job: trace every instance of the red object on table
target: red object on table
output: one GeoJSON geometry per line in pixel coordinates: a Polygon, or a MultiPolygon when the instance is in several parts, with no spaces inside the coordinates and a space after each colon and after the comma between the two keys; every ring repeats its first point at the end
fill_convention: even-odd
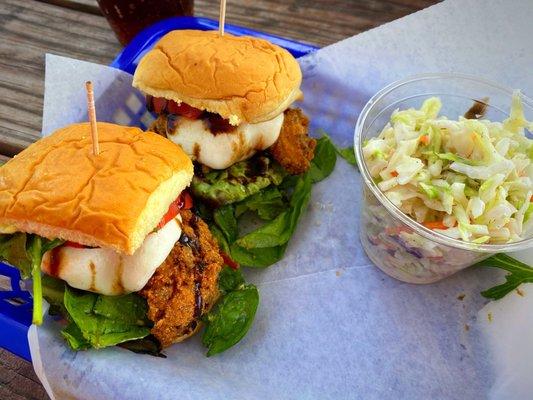
{"type": "Polygon", "coordinates": [[[131,41],[136,34],[146,27],[163,19],[175,16],[193,16],[194,0],[96,0],[102,13],[106,18],[114,31],[120,43],[125,46],[131,41]]]}

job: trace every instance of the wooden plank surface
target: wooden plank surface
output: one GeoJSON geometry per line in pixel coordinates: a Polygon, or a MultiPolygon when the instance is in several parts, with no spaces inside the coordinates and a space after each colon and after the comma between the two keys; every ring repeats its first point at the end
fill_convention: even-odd
{"type": "MultiPolygon", "coordinates": [[[[0,5],[0,153],[13,155],[37,139],[40,133],[44,84],[44,54],[48,52],[105,64],[112,60],[120,47],[104,17],[86,12],[88,8],[96,11],[96,2],[92,0],[59,0],[37,1],[1,0],[0,5]],[[70,9],[56,4],[69,4],[70,9]],[[75,10],[81,7],[83,11],[75,10]]],[[[435,0],[246,0],[229,0],[227,11],[227,22],[250,27],[301,41],[323,46],[400,17],[436,2],[435,0]]],[[[195,4],[196,14],[213,18],[218,18],[218,9],[214,0],[198,0],[195,4]]]]}
{"type": "MultiPolygon", "coordinates": [[[[12,156],[37,139],[40,133],[44,84],[44,54],[48,52],[104,64],[109,63],[121,48],[106,21],[99,13],[94,0],[0,0],[0,154],[12,156]]],[[[439,0],[227,0],[227,23],[245,26],[308,43],[324,46],[416,11],[437,2],[439,0]]],[[[0,400],[48,399],[30,364],[0,348],[0,400]]],[[[196,0],[195,5],[196,15],[218,18],[218,8],[216,0],[196,0]]]]}

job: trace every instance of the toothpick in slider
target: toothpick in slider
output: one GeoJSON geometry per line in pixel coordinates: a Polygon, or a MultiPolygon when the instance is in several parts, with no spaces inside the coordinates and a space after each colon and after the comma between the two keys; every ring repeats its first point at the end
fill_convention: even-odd
{"type": "Polygon", "coordinates": [[[226,0],[220,0],[220,5],[219,24],[219,33],[222,37],[224,34],[225,17],[226,11],[226,0]]]}
{"type": "Polygon", "coordinates": [[[86,83],[88,114],[91,126],[92,141],[93,149],[93,155],[99,155],[99,146],[97,124],[94,97],[93,86],[91,81],[87,81],[86,83]]]}

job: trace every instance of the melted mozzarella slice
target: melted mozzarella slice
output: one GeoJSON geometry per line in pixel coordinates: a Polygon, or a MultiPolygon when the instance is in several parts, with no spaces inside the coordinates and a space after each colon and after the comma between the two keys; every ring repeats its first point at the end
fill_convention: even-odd
{"type": "Polygon", "coordinates": [[[166,136],[173,142],[180,145],[189,156],[212,169],[224,169],[239,161],[244,160],[252,156],[255,152],[263,150],[274,144],[278,138],[284,119],[284,114],[282,113],[271,120],[255,124],[241,123],[233,132],[212,134],[203,120],[193,120],[186,118],[178,118],[173,133],[166,136]]]}
{"type": "Polygon", "coordinates": [[[46,273],[66,281],[70,286],[80,289],[107,295],[119,295],[138,291],[143,288],[159,266],[164,262],[181,235],[180,216],[170,221],[161,229],[148,235],[140,248],[132,255],[120,254],[111,249],[95,248],[79,248],[64,246],[56,249],[54,265],[51,265],[51,251],[44,254],[41,269],[46,273]]]}

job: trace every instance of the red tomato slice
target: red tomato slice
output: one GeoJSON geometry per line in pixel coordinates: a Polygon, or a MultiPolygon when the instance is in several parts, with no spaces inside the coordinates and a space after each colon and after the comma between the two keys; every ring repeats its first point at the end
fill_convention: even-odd
{"type": "Polygon", "coordinates": [[[171,203],[167,212],[159,223],[157,229],[163,228],[166,224],[177,216],[182,209],[187,210],[192,208],[193,204],[192,198],[188,192],[183,192],[175,201],[171,203]]]}
{"type": "Polygon", "coordinates": [[[64,247],[65,246],[76,248],[86,248],[87,246],[74,242],[70,241],[68,241],[64,243],[64,247]]]}
{"type": "Polygon", "coordinates": [[[202,110],[198,109],[187,104],[183,102],[179,104],[174,101],[170,100],[168,103],[168,109],[167,107],[168,112],[172,114],[176,114],[190,119],[198,119],[203,112],[202,110]]]}
{"type": "Polygon", "coordinates": [[[154,112],[158,114],[163,114],[167,107],[167,100],[163,98],[156,98],[154,97],[152,101],[154,112]]]}
{"type": "Polygon", "coordinates": [[[224,264],[233,269],[236,270],[239,268],[239,264],[234,261],[231,257],[224,252],[222,251],[220,251],[220,253],[223,259],[224,263],[224,264]]]}

